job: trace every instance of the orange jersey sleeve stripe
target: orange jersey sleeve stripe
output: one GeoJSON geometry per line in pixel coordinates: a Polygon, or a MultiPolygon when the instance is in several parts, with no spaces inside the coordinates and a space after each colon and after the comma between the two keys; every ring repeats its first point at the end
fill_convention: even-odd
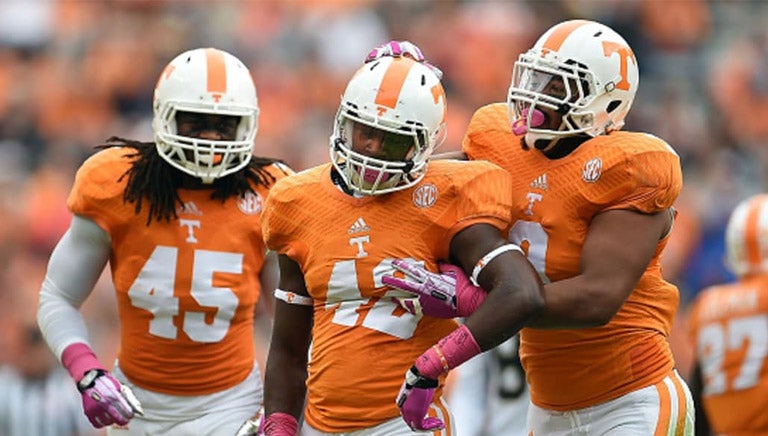
{"type": "Polygon", "coordinates": [[[389,67],[383,76],[380,88],[375,100],[375,104],[390,108],[395,108],[402,89],[413,63],[409,62],[396,62],[391,63],[389,67]]]}
{"type": "Polygon", "coordinates": [[[227,90],[227,79],[225,58],[223,53],[214,49],[206,49],[207,77],[207,91],[211,93],[225,93],[227,90]]]}

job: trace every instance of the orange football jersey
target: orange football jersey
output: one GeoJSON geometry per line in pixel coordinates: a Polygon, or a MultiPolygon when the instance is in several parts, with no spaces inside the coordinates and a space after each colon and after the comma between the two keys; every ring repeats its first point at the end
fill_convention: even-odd
{"type": "Polygon", "coordinates": [[[696,357],[701,369],[703,385],[703,403],[709,422],[717,434],[742,435],[768,434],[768,275],[746,277],[736,283],[711,287],[701,292],[693,304],[689,318],[690,334],[696,349],[696,357]]]}
{"type": "Polygon", "coordinates": [[[344,432],[374,426],[399,415],[395,400],[406,372],[423,352],[457,327],[456,321],[411,315],[400,307],[392,297],[414,297],[407,293],[386,287],[381,280],[381,276],[392,271],[391,260],[404,257],[423,261],[428,270],[437,271],[437,259],[448,259],[450,241],[457,232],[475,223],[488,223],[504,231],[508,229],[511,213],[510,176],[500,168],[487,162],[432,161],[424,179],[414,187],[384,195],[356,198],[342,192],[331,181],[331,164],[313,168],[284,179],[275,185],[268,198],[261,221],[268,247],[294,259],[301,267],[309,293],[314,300],[313,342],[309,364],[307,422],[323,432],[344,432]]]}
{"type": "MultiPolygon", "coordinates": [[[[136,151],[131,148],[109,148],[90,157],[78,171],[68,202],[71,211],[94,221],[110,235],[112,246],[110,267],[117,298],[121,327],[121,345],[117,355],[121,369],[132,382],[146,389],[176,395],[201,395],[229,388],[244,380],[252,370],[254,361],[253,316],[260,289],[259,275],[266,252],[259,221],[267,187],[257,186],[256,193],[224,201],[211,199],[211,190],[178,190],[184,205],[177,209],[178,218],[169,222],[153,220],[147,227],[149,204],[145,201],[140,213],[136,214],[135,205],[122,200],[127,177],[120,178],[129,169],[130,161],[125,155],[136,151]]],[[[277,178],[285,176],[283,169],[271,165],[267,170],[277,178]]]]}
{"type": "MultiPolygon", "coordinates": [[[[678,156],[665,142],[652,135],[620,131],[591,139],[563,158],[552,161],[536,150],[522,150],[520,138],[512,134],[505,104],[493,104],[479,109],[473,117],[463,143],[463,150],[471,159],[488,160],[505,168],[513,177],[514,222],[510,232],[510,240],[523,248],[545,282],[562,280],[580,273],[580,255],[589,225],[594,216],[606,210],[628,209],[650,214],[671,207],[682,187],[682,175],[678,156]]],[[[679,299],[677,288],[663,279],[660,268],[660,256],[668,237],[661,242],[636,288],[609,324],[598,328],[562,330],[524,329],[521,333],[521,356],[531,388],[532,403],[553,410],[573,410],[597,404],[661,381],[675,365],[667,339],[679,299]]]]}

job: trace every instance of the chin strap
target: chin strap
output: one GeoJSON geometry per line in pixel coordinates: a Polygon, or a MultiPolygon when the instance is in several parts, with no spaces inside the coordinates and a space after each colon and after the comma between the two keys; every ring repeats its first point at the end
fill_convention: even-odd
{"type": "Polygon", "coordinates": [[[335,168],[331,168],[331,179],[334,185],[341,189],[346,195],[354,196],[355,192],[349,187],[340,174],[335,168]]]}
{"type": "Polygon", "coordinates": [[[558,159],[567,156],[582,144],[592,138],[582,134],[576,136],[556,138],[550,141],[551,146],[548,145],[544,150],[538,148],[548,159],[558,159]]]}

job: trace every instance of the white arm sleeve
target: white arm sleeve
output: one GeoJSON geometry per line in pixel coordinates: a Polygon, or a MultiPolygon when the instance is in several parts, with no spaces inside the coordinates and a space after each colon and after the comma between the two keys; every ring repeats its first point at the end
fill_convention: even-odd
{"type": "Polygon", "coordinates": [[[64,349],[70,344],[80,342],[90,345],[84,319],[78,310],[92,291],[109,259],[111,250],[111,241],[109,235],[94,222],[81,216],[75,215],[69,228],[54,249],[50,257],[45,278],[41,288],[37,315],[38,323],[47,343],[59,360],[64,349]]]}

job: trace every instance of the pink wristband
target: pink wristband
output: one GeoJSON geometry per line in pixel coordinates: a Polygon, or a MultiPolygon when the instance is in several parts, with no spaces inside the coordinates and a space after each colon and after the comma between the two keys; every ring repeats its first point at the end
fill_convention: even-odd
{"type": "Polygon", "coordinates": [[[73,379],[78,382],[82,379],[85,373],[92,369],[97,369],[106,370],[97,359],[92,349],[87,345],[83,343],[75,343],[68,346],[63,352],[61,358],[62,364],[68,371],[73,379]]]}
{"type": "Polygon", "coordinates": [[[296,436],[298,428],[298,423],[296,418],[288,413],[276,412],[267,416],[264,422],[264,434],[268,436],[296,436]]]}
{"type": "Polygon", "coordinates": [[[428,378],[437,379],[440,375],[470,359],[482,351],[468,328],[464,324],[441,340],[421,355],[417,360],[415,364],[420,374],[428,378]]]}

